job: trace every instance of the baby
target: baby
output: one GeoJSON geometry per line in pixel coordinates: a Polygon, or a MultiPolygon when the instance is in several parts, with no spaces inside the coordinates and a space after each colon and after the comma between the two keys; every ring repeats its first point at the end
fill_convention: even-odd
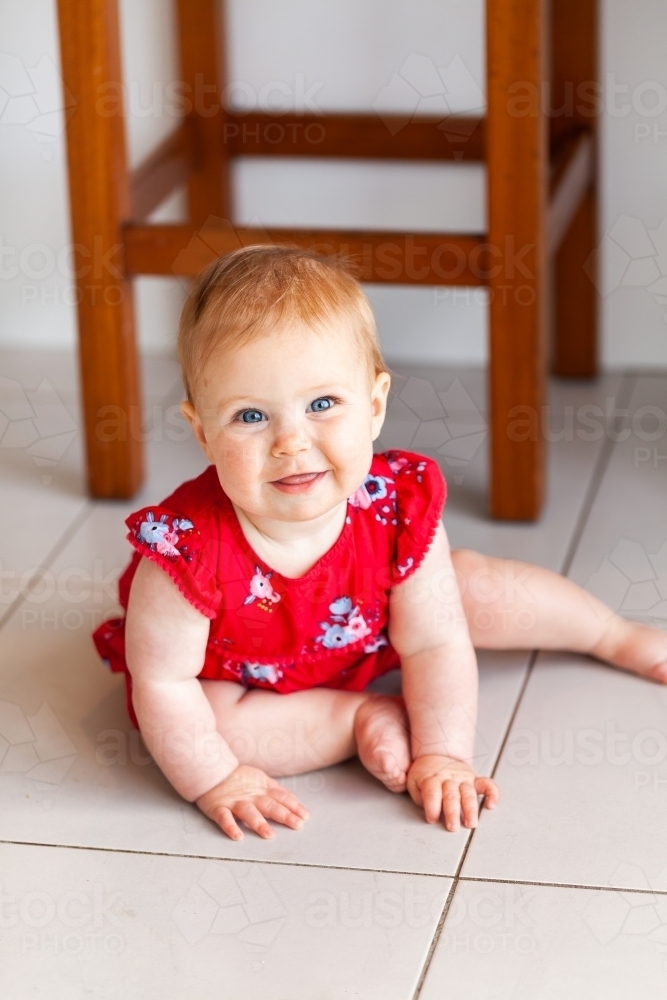
{"type": "Polygon", "coordinates": [[[477,697],[476,648],[566,649],[588,654],[660,682],[667,682],[667,638],[658,630],[626,621],[568,580],[542,568],[459,550],[451,552],[441,518],[447,488],[437,465],[427,457],[400,451],[372,454],[385,417],[390,378],[382,358],[372,311],[358,283],[335,261],[293,247],[255,246],[241,249],[213,263],[198,279],[183,310],[178,349],[188,398],[181,408],[211,465],[159,505],[143,509],[126,520],[135,555],[120,581],[120,600],[127,617],[102,624],[94,636],[100,655],[126,677],[128,711],[154,758],[177,792],[196,805],[233,840],[244,837],[238,820],[265,839],[275,835],[267,819],[298,829],[310,815],[297,797],[274,779],[335,764],[357,754],[366,769],[393,792],[407,791],[431,824],[442,820],[449,831],[478,824],[478,795],[489,809],[499,800],[495,782],[472,769],[477,697]],[[400,665],[403,697],[367,692],[369,681],[400,665]]]}

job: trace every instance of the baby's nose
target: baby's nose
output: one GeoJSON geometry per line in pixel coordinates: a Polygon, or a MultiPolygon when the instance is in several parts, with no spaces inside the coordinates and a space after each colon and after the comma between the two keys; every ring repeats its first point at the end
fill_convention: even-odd
{"type": "Polygon", "coordinates": [[[304,425],[290,425],[275,435],[272,451],[274,456],[292,456],[301,452],[309,450],[311,446],[310,438],[304,425]]]}

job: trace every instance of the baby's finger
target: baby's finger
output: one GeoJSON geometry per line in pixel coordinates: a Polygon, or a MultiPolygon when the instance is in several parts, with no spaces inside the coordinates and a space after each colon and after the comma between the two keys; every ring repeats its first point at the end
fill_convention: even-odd
{"type": "Polygon", "coordinates": [[[247,824],[249,828],[265,839],[269,839],[274,836],[274,832],[265,819],[257,807],[251,802],[240,802],[235,808],[235,814],[247,824]]]}
{"type": "Polygon", "coordinates": [[[279,785],[275,787],[270,787],[269,794],[293,812],[304,819],[308,818],[310,814],[308,809],[300,803],[296,795],[291,792],[283,786],[279,785]]]}
{"type": "Polygon", "coordinates": [[[302,817],[296,814],[286,806],[267,795],[257,802],[258,807],[265,816],[292,828],[296,829],[301,827],[304,821],[302,817]]]}
{"type": "Polygon", "coordinates": [[[463,822],[465,827],[470,828],[476,828],[478,820],[478,804],[476,791],[471,782],[462,782],[460,786],[461,809],[463,814],[463,822]]]}
{"type": "Polygon", "coordinates": [[[233,840],[239,840],[243,839],[243,833],[236,822],[230,809],[224,806],[220,806],[212,812],[211,817],[220,827],[225,834],[233,840]]]}
{"type": "Polygon", "coordinates": [[[489,808],[493,808],[499,800],[499,791],[495,782],[490,777],[479,777],[475,779],[475,787],[477,794],[485,796],[484,807],[489,808]]]}
{"type": "Polygon", "coordinates": [[[459,830],[460,826],[461,800],[459,786],[458,782],[448,778],[442,785],[443,795],[442,807],[444,816],[445,827],[451,832],[455,832],[459,830]]]}
{"type": "Polygon", "coordinates": [[[436,776],[425,779],[420,788],[422,803],[424,809],[426,821],[430,823],[437,823],[440,817],[442,808],[442,786],[436,776]]]}

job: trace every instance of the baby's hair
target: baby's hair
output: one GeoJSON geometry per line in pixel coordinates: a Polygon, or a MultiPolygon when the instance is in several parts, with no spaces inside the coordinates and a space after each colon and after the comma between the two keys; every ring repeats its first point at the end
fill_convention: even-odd
{"type": "Polygon", "coordinates": [[[197,278],[182,311],[178,339],[178,354],[188,398],[193,403],[193,392],[198,378],[211,353],[219,346],[236,347],[268,332],[286,321],[297,320],[320,329],[332,322],[341,322],[355,335],[365,361],[374,377],[386,369],[382,356],[376,324],[371,307],[360,285],[350,272],[342,258],[323,256],[312,251],[289,245],[255,245],[236,250],[211,263],[197,278]]]}

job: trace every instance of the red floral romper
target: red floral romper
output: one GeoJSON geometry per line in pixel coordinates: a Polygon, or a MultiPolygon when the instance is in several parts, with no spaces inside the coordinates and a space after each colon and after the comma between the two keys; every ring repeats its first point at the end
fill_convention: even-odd
{"type": "MultiPolygon", "coordinates": [[[[298,578],[285,578],[257,556],[244,536],[230,500],[222,490],[214,465],[193,481],[186,482],[160,505],[144,508],[127,518],[128,539],[137,551],[119,581],[119,603],[126,610],[132,579],[142,556],[152,560],[168,573],[188,601],[212,622],[200,679],[228,680],[285,694],[318,686],[362,691],[372,679],[399,665],[398,656],[387,640],[388,601],[391,588],[408,578],[421,563],[440,521],[447,487],[437,464],[430,458],[404,451],[390,451],[375,455],[364,483],[348,501],[346,520],[339,538],[306,574],[298,578]]],[[[112,670],[126,674],[127,706],[131,721],[138,727],[131,696],[131,679],[125,660],[123,618],[106,621],[93,634],[98,652],[112,670]]]]}

